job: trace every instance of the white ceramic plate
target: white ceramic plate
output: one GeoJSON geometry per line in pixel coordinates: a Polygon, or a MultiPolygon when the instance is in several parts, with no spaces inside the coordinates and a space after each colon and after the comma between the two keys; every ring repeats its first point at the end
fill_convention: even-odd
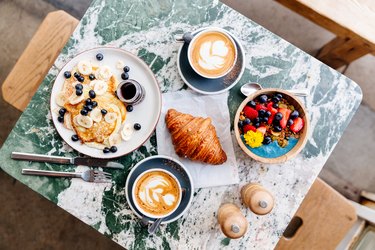
{"type": "Polygon", "coordinates": [[[113,158],[125,155],[139,148],[151,135],[155,128],[159,118],[161,110],[161,95],[158,83],[153,73],[148,66],[141,59],[127,51],[117,48],[102,47],[96,48],[80,53],[65,65],[61,70],[57,76],[52,89],[50,105],[53,122],[58,132],[65,142],[80,153],[97,158],[113,158]],[[55,101],[57,95],[62,89],[65,80],[64,71],[70,71],[80,60],[86,60],[94,62],[100,66],[108,65],[120,83],[122,81],[121,77],[122,69],[117,69],[116,64],[120,59],[126,65],[130,67],[129,78],[138,81],[144,87],[146,94],[144,100],[139,104],[134,106],[133,112],[127,112],[125,123],[137,123],[141,124],[141,130],[135,131],[129,141],[122,141],[117,147],[117,152],[104,154],[102,150],[90,147],[78,141],[73,143],[71,137],[75,132],[67,129],[57,120],[58,116],[55,110],[60,108],[55,101]],[[104,59],[98,62],[95,55],[99,53],[103,53],[104,59]]]}

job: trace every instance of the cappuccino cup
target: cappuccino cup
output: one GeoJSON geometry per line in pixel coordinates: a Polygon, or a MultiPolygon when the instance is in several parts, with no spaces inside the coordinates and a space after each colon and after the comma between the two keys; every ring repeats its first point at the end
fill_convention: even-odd
{"type": "Polygon", "coordinates": [[[208,28],[198,33],[193,37],[188,46],[188,60],[190,65],[196,73],[205,78],[214,79],[222,77],[230,72],[233,68],[237,59],[237,47],[233,39],[229,33],[223,29],[211,27],[213,28],[208,28]]]}
{"type": "Polygon", "coordinates": [[[144,215],[150,218],[162,218],[171,215],[179,207],[182,196],[182,190],[178,179],[171,173],[163,169],[159,169],[151,169],[144,172],[137,177],[133,185],[132,192],[132,198],[137,209],[144,215]]]}

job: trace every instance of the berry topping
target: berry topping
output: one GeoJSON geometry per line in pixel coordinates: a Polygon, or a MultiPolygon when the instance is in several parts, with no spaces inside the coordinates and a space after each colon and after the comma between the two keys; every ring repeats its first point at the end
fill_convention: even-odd
{"type": "Polygon", "coordinates": [[[283,118],[283,114],[279,112],[275,114],[274,119],[274,120],[279,121],[283,118]]]}
{"type": "Polygon", "coordinates": [[[262,110],[267,110],[266,106],[265,106],[261,104],[257,104],[255,109],[258,111],[264,109],[262,110]]]}
{"type": "Polygon", "coordinates": [[[287,126],[290,126],[294,123],[292,119],[289,119],[287,123],[287,126]]]}
{"type": "Polygon", "coordinates": [[[268,99],[267,95],[261,95],[258,99],[260,103],[266,103],[268,99]]]}
{"type": "Polygon", "coordinates": [[[112,146],[110,149],[111,152],[113,153],[117,152],[117,147],[116,146],[112,146]]]}
{"type": "Polygon", "coordinates": [[[80,76],[81,75],[77,72],[75,72],[74,75],[75,78],[79,78],[80,76]]]}
{"type": "Polygon", "coordinates": [[[270,111],[266,111],[265,116],[266,117],[270,117],[271,116],[271,112],[270,111]]]}
{"type": "Polygon", "coordinates": [[[63,123],[64,121],[64,116],[58,116],[58,118],[57,118],[60,123],[63,123]]]}
{"type": "Polygon", "coordinates": [[[82,90],[83,89],[83,85],[79,83],[80,84],[76,84],[75,87],[75,89],[79,89],[82,90]]]}
{"type": "Polygon", "coordinates": [[[281,93],[277,93],[276,95],[275,93],[275,97],[279,98],[281,100],[283,97],[281,93]]]}
{"type": "Polygon", "coordinates": [[[266,113],[266,110],[262,109],[258,111],[258,115],[261,117],[264,117],[266,113]]]}
{"type": "Polygon", "coordinates": [[[257,116],[258,118],[258,111],[257,111],[254,109],[248,106],[245,106],[243,110],[244,113],[246,117],[250,118],[252,120],[256,118],[257,116]]]}
{"type": "Polygon", "coordinates": [[[93,99],[94,98],[96,97],[96,94],[94,90],[90,90],[89,93],[89,97],[93,99]]]}
{"type": "Polygon", "coordinates": [[[84,92],[80,89],[76,89],[76,94],[77,96],[81,96],[83,93],[84,92]]]}
{"type": "Polygon", "coordinates": [[[90,74],[89,77],[90,80],[94,80],[95,78],[96,77],[92,74],[90,74]]]}
{"type": "Polygon", "coordinates": [[[107,114],[107,110],[105,109],[101,109],[101,113],[104,115],[107,114]]]}
{"type": "Polygon", "coordinates": [[[129,74],[126,72],[125,72],[121,74],[121,78],[124,80],[130,79],[129,78],[129,74]]]}
{"type": "Polygon", "coordinates": [[[135,131],[136,130],[140,130],[141,129],[141,125],[139,123],[135,123],[134,126],[135,131]]]}
{"type": "Polygon", "coordinates": [[[87,98],[85,102],[86,105],[92,105],[92,99],[91,98],[87,98]]]}
{"type": "Polygon", "coordinates": [[[98,103],[95,101],[92,102],[92,106],[93,108],[97,107],[98,103]]]}
{"type": "Polygon", "coordinates": [[[243,124],[247,125],[251,123],[251,120],[249,118],[245,118],[245,121],[244,119],[243,124]]]}
{"type": "Polygon", "coordinates": [[[255,101],[251,100],[253,101],[249,101],[247,104],[247,106],[252,107],[250,108],[255,108],[256,106],[256,105],[255,101]]]}
{"type": "Polygon", "coordinates": [[[128,105],[127,104],[126,109],[128,112],[132,112],[133,110],[133,106],[132,105],[128,105]]]}
{"type": "Polygon", "coordinates": [[[279,125],[275,125],[274,127],[274,131],[277,132],[281,132],[282,130],[282,129],[279,125]]]}
{"type": "Polygon", "coordinates": [[[85,105],[86,107],[84,108],[88,111],[92,111],[93,107],[92,105],[85,105]]]}
{"type": "Polygon", "coordinates": [[[279,111],[282,115],[283,116],[281,120],[280,121],[280,126],[283,128],[285,128],[287,124],[287,122],[289,118],[291,111],[291,110],[283,108],[279,108],[279,111]]]}
{"type": "Polygon", "coordinates": [[[238,124],[239,128],[242,128],[244,124],[243,121],[239,121],[238,124]]]}
{"type": "Polygon", "coordinates": [[[59,113],[61,116],[65,116],[63,115],[65,114],[67,110],[65,108],[61,108],[59,111],[59,113]]]}
{"type": "Polygon", "coordinates": [[[257,131],[259,131],[264,135],[266,133],[267,129],[265,126],[261,126],[257,128],[257,131]]]}
{"type": "Polygon", "coordinates": [[[103,153],[109,153],[110,152],[110,148],[106,147],[103,149],[103,153]]]}
{"type": "Polygon", "coordinates": [[[263,144],[267,145],[271,143],[272,141],[271,137],[269,136],[265,136],[263,142],[263,144]]]}
{"type": "Polygon", "coordinates": [[[130,70],[129,66],[125,66],[123,69],[124,72],[129,72],[130,70]]]}
{"type": "Polygon", "coordinates": [[[71,136],[72,141],[78,141],[79,139],[78,135],[75,134],[71,136]]]}
{"type": "Polygon", "coordinates": [[[273,108],[279,108],[279,104],[277,103],[275,103],[271,106],[273,106],[273,108]]]}
{"type": "Polygon", "coordinates": [[[103,58],[103,54],[99,53],[96,55],[96,59],[100,61],[102,61],[104,57],[103,58]]]}
{"type": "Polygon", "coordinates": [[[290,115],[290,119],[294,119],[293,120],[297,118],[299,116],[299,112],[296,110],[294,110],[290,115]]]}
{"type": "Polygon", "coordinates": [[[71,72],[67,71],[64,72],[64,77],[66,78],[70,78],[71,76],[71,72]]]}
{"type": "Polygon", "coordinates": [[[250,125],[244,125],[243,128],[244,135],[245,134],[250,130],[254,132],[256,132],[256,128],[254,126],[250,125]]]}
{"type": "Polygon", "coordinates": [[[294,133],[298,133],[303,127],[304,126],[304,122],[302,118],[298,117],[297,118],[293,120],[293,124],[290,126],[290,130],[294,132],[294,133]]]}
{"type": "Polygon", "coordinates": [[[257,129],[260,125],[259,121],[258,123],[255,123],[254,125],[257,129]]]}
{"type": "Polygon", "coordinates": [[[82,76],[80,76],[76,79],[80,82],[84,82],[84,77],[82,76]]]}
{"type": "Polygon", "coordinates": [[[88,110],[84,109],[83,108],[80,112],[81,115],[86,116],[88,115],[88,110]]]}
{"type": "Polygon", "coordinates": [[[273,97],[272,100],[273,103],[279,103],[280,101],[281,100],[277,97],[273,97]]]}

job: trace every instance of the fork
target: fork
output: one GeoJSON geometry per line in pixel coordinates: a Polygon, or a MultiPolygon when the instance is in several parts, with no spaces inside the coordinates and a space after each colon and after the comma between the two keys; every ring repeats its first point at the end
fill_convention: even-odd
{"type": "Polygon", "coordinates": [[[95,170],[87,170],[83,172],[66,172],[50,171],[44,170],[26,169],[22,169],[22,174],[27,175],[48,176],[59,177],[63,177],[80,178],[87,182],[102,183],[110,183],[111,181],[111,174],[106,172],[95,170]]]}

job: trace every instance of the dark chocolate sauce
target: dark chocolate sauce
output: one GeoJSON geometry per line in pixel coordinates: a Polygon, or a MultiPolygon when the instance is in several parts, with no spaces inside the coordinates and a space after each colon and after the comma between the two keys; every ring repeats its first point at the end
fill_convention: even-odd
{"type": "Polygon", "coordinates": [[[129,82],[121,86],[121,94],[124,98],[126,100],[131,100],[136,94],[136,88],[134,84],[129,82]]]}

